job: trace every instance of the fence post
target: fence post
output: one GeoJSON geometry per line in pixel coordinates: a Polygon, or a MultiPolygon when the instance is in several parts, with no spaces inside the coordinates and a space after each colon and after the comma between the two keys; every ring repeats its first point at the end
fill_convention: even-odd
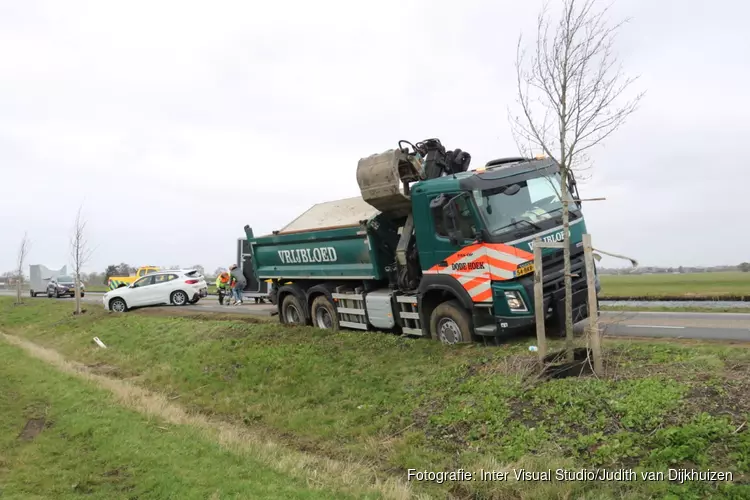
{"type": "Polygon", "coordinates": [[[544,321],[545,323],[545,314],[543,296],[543,280],[542,251],[541,240],[537,237],[534,241],[534,304],[538,354],[540,363],[542,363],[547,353],[546,335],[544,321]]]}
{"type": "Polygon", "coordinates": [[[601,339],[598,324],[598,316],[597,297],[595,285],[595,269],[592,244],[590,234],[583,234],[583,242],[588,292],[588,302],[589,324],[588,330],[593,359],[594,368],[594,372],[599,376],[603,375],[603,368],[601,346],[601,339]]]}

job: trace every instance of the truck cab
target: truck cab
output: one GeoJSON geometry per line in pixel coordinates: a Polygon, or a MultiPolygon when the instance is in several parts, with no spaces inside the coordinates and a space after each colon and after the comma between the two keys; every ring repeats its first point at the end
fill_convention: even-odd
{"type": "MultiPolygon", "coordinates": [[[[533,279],[533,244],[535,237],[545,241],[563,241],[563,232],[559,166],[550,159],[511,158],[490,163],[481,169],[423,181],[414,185],[411,190],[416,240],[423,275],[418,290],[422,303],[420,309],[426,319],[447,293],[457,297],[472,313],[475,332],[485,336],[502,335],[534,326],[533,279]]],[[[587,318],[587,294],[582,239],[586,226],[572,175],[568,180],[572,189],[565,194],[569,203],[569,223],[571,250],[571,272],[573,276],[573,312],[574,322],[587,318]]],[[[543,249],[543,257],[545,317],[558,327],[564,323],[563,249],[543,249]]]]}
{"type": "Polygon", "coordinates": [[[123,286],[127,286],[133,283],[137,280],[146,275],[158,272],[161,268],[154,266],[140,266],[137,270],[134,276],[111,276],[108,280],[108,289],[113,290],[123,286]]]}

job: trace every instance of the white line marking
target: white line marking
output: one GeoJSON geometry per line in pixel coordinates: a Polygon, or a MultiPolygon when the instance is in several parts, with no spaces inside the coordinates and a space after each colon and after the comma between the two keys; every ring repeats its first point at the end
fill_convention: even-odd
{"type": "Polygon", "coordinates": [[[625,325],[626,327],[633,328],[647,328],[668,329],[683,329],[686,327],[682,326],[670,326],[648,325],[625,325]]]}

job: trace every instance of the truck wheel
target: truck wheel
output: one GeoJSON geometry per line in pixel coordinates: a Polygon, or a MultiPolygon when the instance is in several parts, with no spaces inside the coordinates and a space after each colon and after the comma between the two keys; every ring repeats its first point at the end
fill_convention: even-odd
{"type": "Polygon", "coordinates": [[[430,322],[430,331],[434,339],[440,340],[444,344],[449,344],[466,343],[472,340],[471,318],[469,314],[461,305],[457,300],[451,300],[442,303],[435,308],[431,315],[430,322]]]}
{"type": "Polygon", "coordinates": [[[36,298],[36,293],[32,290],[30,290],[30,297],[34,298],[35,296],[36,298]]]}
{"type": "Polygon", "coordinates": [[[171,301],[173,305],[178,306],[183,306],[187,304],[189,300],[187,294],[180,290],[176,290],[178,291],[173,292],[171,296],[171,301]]]}
{"type": "Polygon", "coordinates": [[[325,295],[320,295],[314,299],[311,308],[311,316],[313,320],[313,325],[318,328],[325,329],[330,329],[334,331],[339,331],[339,325],[338,316],[335,307],[325,295]]]}
{"type": "Polygon", "coordinates": [[[303,309],[297,298],[293,294],[289,294],[283,299],[281,310],[281,319],[284,324],[297,324],[301,325],[304,324],[304,318],[303,309]]]}

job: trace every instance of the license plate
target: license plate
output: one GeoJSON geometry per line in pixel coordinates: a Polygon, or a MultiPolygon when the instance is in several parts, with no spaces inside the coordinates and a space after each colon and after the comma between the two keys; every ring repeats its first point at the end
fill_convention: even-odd
{"type": "Polygon", "coordinates": [[[533,272],[534,270],[534,265],[533,263],[529,263],[518,267],[515,273],[516,278],[517,277],[521,276],[526,275],[533,272]]]}

